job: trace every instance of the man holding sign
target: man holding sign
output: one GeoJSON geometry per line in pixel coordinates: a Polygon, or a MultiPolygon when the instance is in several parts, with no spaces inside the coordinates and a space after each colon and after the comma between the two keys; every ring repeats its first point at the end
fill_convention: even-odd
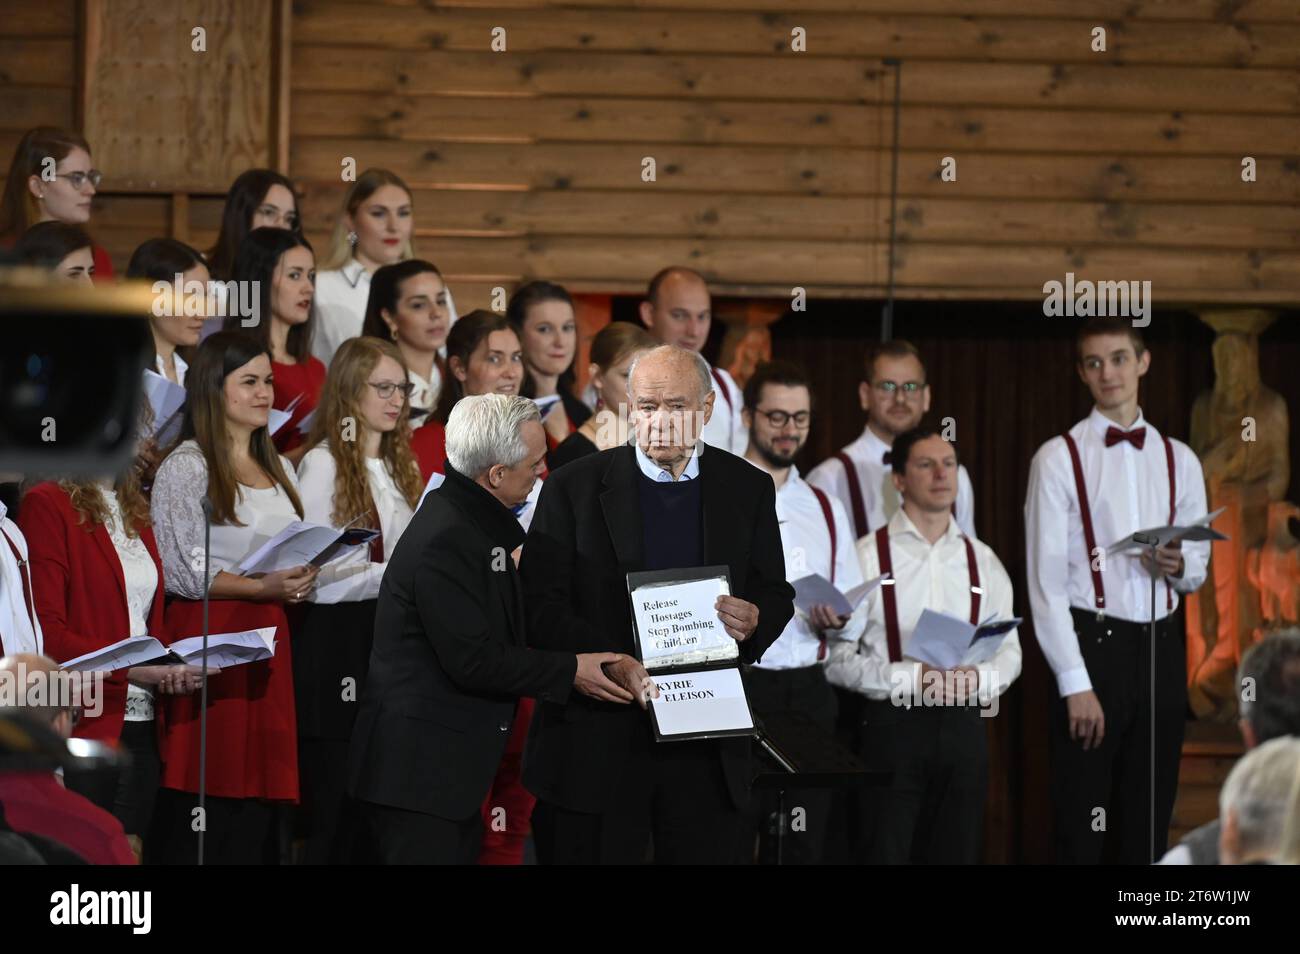
{"type": "MultiPolygon", "coordinates": [[[[756,663],[793,615],[792,588],[786,583],[772,480],[732,454],[701,442],[698,436],[715,408],[709,365],[695,352],[665,345],[641,355],[631,368],[628,384],[637,443],[581,458],[552,473],[544,486],[521,563],[528,616],[529,643],[537,648],[578,652],[636,652],[628,573],[726,566],[730,594],[715,597],[716,618],[738,646],[741,662],[756,663]]],[[[572,697],[565,703],[539,703],[525,757],[525,784],[539,799],[533,818],[539,859],[544,863],[640,863],[652,842],[657,863],[724,863],[733,861],[751,774],[749,738],[739,737],[656,742],[649,715],[640,709],[572,697]]],[[[606,667],[611,679],[645,699],[646,669],[633,660],[606,667]]]]}
{"type": "Polygon", "coordinates": [[[866,578],[887,577],[868,597],[866,631],[857,645],[833,644],[826,674],[831,682],[866,696],[860,738],[861,756],[870,768],[892,772],[890,784],[865,791],[863,812],[867,864],[941,863],[968,864],[979,861],[988,769],[987,743],[980,707],[989,707],[1021,672],[1021,649],[1014,629],[1002,635],[992,658],[941,669],[920,660],[926,635],[918,626],[927,610],[973,628],[990,618],[1004,620],[1012,615],[1013,593],[1008,575],[991,548],[962,532],[950,511],[958,486],[957,450],[932,429],[917,428],[896,437],[890,466],[903,505],[884,527],[860,540],[858,552],[866,578]]]}

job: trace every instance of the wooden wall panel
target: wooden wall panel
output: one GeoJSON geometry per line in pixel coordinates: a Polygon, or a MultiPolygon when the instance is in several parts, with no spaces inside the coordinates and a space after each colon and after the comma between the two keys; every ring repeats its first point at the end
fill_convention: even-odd
{"type": "Polygon", "coordinates": [[[188,0],[162,5],[146,0],[86,0],[86,84],[84,131],[104,169],[112,171],[115,189],[179,192],[223,191],[237,174],[250,166],[264,166],[273,161],[268,127],[271,110],[271,6],[257,0],[216,4],[202,0],[188,0]],[[205,51],[193,50],[192,29],[206,30],[205,51]]]}
{"type": "Polygon", "coordinates": [[[832,298],[881,294],[885,284],[893,83],[882,56],[903,56],[897,289],[902,297],[1042,299],[1042,282],[1065,273],[1152,280],[1168,301],[1295,301],[1299,290],[1288,273],[1300,244],[1300,12],[1289,2],[973,0],[957,15],[941,0],[817,0],[791,15],[788,4],[755,0],[578,2],[455,0],[432,7],[412,0],[366,3],[305,0],[295,5],[291,127],[292,169],[305,185],[307,221],[323,235],[338,212],[340,159],[393,168],[416,188],[417,234],[453,281],[545,277],[588,291],[633,292],[655,270],[678,257],[707,274],[721,293],[787,295],[795,284],[832,298]],[[1090,30],[1107,28],[1109,53],[1092,52],[1090,30]],[[790,29],[807,29],[807,54],[790,50],[790,29]],[[1241,182],[1242,157],[1257,159],[1257,181],[1241,182]],[[957,159],[957,181],[940,180],[940,160],[957,159]],[[490,50],[491,29],[506,29],[507,51],[490,50]],[[641,181],[641,160],[656,158],[656,182],[641,181]]]}

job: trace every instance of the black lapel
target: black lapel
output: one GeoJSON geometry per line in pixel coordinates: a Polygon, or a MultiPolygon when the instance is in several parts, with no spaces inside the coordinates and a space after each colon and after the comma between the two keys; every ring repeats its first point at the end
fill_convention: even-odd
{"type": "Polygon", "coordinates": [[[643,562],[643,527],[637,481],[641,476],[635,460],[635,452],[631,446],[624,446],[612,452],[604,476],[600,502],[612,543],[621,568],[625,573],[639,569],[643,562]]]}
{"type": "Polygon", "coordinates": [[[704,561],[706,565],[727,564],[734,565],[735,532],[741,524],[732,517],[733,503],[732,493],[725,485],[725,479],[719,468],[719,451],[710,452],[702,448],[699,456],[703,521],[704,561]]]}

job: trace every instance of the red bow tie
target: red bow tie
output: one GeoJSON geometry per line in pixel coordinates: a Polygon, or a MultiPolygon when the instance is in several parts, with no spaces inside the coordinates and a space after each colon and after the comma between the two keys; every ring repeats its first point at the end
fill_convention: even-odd
{"type": "Polygon", "coordinates": [[[1146,432],[1146,427],[1141,427],[1126,431],[1114,426],[1109,426],[1106,432],[1105,439],[1105,446],[1110,447],[1123,441],[1127,441],[1140,450],[1144,447],[1146,432]]]}

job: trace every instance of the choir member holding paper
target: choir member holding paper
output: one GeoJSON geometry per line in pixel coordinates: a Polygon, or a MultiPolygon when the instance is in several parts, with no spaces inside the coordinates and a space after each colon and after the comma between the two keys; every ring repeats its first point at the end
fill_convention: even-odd
{"type": "MultiPolygon", "coordinates": [[[[42,621],[46,655],[63,663],[132,636],[163,636],[163,573],[150,522],[149,505],[140,488],[138,466],[114,481],[48,481],[33,486],[23,498],[19,521],[30,543],[30,571],[36,611],[42,621]]],[[[80,720],[73,735],[119,744],[131,757],[119,776],[69,776],[67,785],[119,818],[138,856],[151,816],[159,778],[159,759],[154,712],[155,694],[187,693],[199,687],[199,669],[182,665],[140,665],[108,672],[104,683],[101,714],[80,720]]]]}
{"type": "MultiPolygon", "coordinates": [[[[812,412],[810,383],[801,369],[785,361],[760,365],[744,386],[744,419],[750,431],[746,459],[770,475],[776,486],[776,508],[785,558],[786,579],[795,586],[797,612],[778,639],[746,674],[750,703],[760,717],[769,712],[798,711],[810,717],[829,737],[834,732],[838,702],[823,672],[830,641],[855,642],[862,633],[865,613],[850,614],[822,599],[801,599],[801,585],[811,575],[844,594],[863,584],[850,521],[838,500],[805,482],[792,462],[808,438],[812,412]]],[[[782,863],[819,863],[830,809],[830,789],[798,791],[797,803],[806,809],[806,827],[784,838],[782,863]]],[[[755,794],[749,815],[761,839],[761,857],[771,861],[773,845],[766,819],[777,811],[775,794],[755,794]]],[[[743,844],[752,858],[753,829],[743,844]]]]}
{"type": "MultiPolygon", "coordinates": [[[[291,649],[283,604],[303,602],[310,594],[319,571],[305,565],[247,577],[236,570],[266,540],[304,515],[293,470],[274,450],[267,425],[273,395],[271,358],[266,349],[245,333],[220,332],[202,342],[187,376],[188,401],[181,443],[160,465],[153,489],[152,514],[169,600],[165,623],[169,641],[201,634],[203,590],[210,592],[210,632],[220,634],[276,626],[275,654],[269,659],[230,667],[208,681],[206,858],[215,863],[260,863],[273,816],[269,802],[295,802],[299,796],[291,649]],[[205,494],[211,510],[211,559],[204,575],[205,494]]],[[[187,864],[195,859],[193,816],[199,779],[199,704],[196,696],[171,699],[164,708],[163,771],[157,816],[160,860],[187,864]]]]}
{"type": "Polygon", "coordinates": [[[314,592],[295,622],[293,638],[302,799],[310,823],[305,859],[310,864],[351,862],[358,833],[351,812],[345,810],[347,752],[359,696],[368,670],[378,593],[388,559],[411,519],[423,485],[408,440],[409,384],[400,351],[392,343],[369,337],[347,339],[334,355],[306,451],[297,471],[306,521],[335,528],[366,527],[381,531],[378,537],[323,567],[314,592]]]}
{"type": "Polygon", "coordinates": [[[326,375],[326,366],[310,353],[313,325],[315,262],[312,246],[300,234],[280,228],[260,228],[252,230],[239,247],[232,276],[235,281],[248,283],[259,291],[252,296],[258,307],[254,316],[228,315],[224,329],[249,333],[272,358],[274,378],[275,409],[291,415],[278,429],[273,428],[275,447],[295,462],[301,458],[304,439],[326,375]]]}
{"type": "Polygon", "coordinates": [[[1153,565],[1148,548],[1130,545],[1108,552],[1135,531],[1170,526],[1183,527],[1206,518],[1206,494],[1201,464],[1189,447],[1162,434],[1143,418],[1138,402],[1139,383],[1152,363],[1140,334],[1128,319],[1094,318],[1085,322],[1077,336],[1077,372],[1096,402],[1090,415],[1041,447],[1032,461],[1025,510],[1029,594],[1035,633],[1058,683],[1051,716],[1052,784],[1059,863],[1150,863],[1164,853],[1177,785],[1186,707],[1186,660],[1178,594],[1194,592],[1206,578],[1210,543],[1175,540],[1157,548],[1153,565]],[[1107,825],[1096,825],[1098,807],[1107,811],[1107,825]],[[1154,647],[1150,633],[1152,616],[1157,620],[1154,647]]]}
{"type": "Polygon", "coordinates": [[[1006,571],[990,547],[964,534],[950,510],[958,490],[957,450],[934,430],[918,427],[894,438],[891,465],[902,505],[886,525],[858,541],[858,552],[865,578],[887,577],[868,595],[866,629],[857,644],[832,643],[826,675],[831,682],[864,696],[859,753],[870,769],[891,772],[889,783],[863,789],[864,861],[875,864],[938,863],[973,864],[979,860],[989,761],[983,716],[996,713],[996,701],[1021,672],[1021,648],[1013,627],[970,646],[979,624],[989,620],[1010,621],[1014,594],[1006,571]],[[932,653],[922,627],[926,610],[959,627],[968,642],[967,651],[944,665],[932,653]]]}

